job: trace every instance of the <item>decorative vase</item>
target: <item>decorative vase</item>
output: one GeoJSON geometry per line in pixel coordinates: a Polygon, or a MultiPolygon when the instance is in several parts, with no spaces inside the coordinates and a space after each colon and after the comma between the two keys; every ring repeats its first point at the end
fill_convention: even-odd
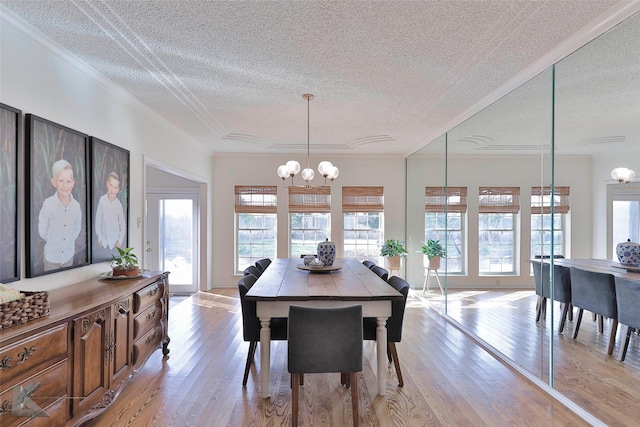
{"type": "Polygon", "coordinates": [[[322,265],[328,266],[332,265],[335,259],[336,253],[336,247],[334,243],[326,239],[326,241],[318,243],[317,248],[317,258],[324,264],[322,265]]]}
{"type": "Polygon", "coordinates": [[[628,267],[636,267],[640,266],[640,244],[629,241],[617,244],[616,249],[616,254],[621,265],[628,267]]]}

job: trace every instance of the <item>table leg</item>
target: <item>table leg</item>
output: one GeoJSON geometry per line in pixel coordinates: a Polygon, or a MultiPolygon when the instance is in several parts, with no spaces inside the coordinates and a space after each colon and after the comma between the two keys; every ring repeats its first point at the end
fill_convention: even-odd
{"type": "Polygon", "coordinates": [[[261,325],[260,336],[260,366],[261,388],[261,392],[262,398],[269,398],[270,382],[270,320],[272,319],[268,318],[260,318],[261,325]]]}
{"type": "Polygon", "coordinates": [[[386,317],[377,317],[376,339],[377,349],[377,366],[378,388],[378,395],[384,396],[386,391],[387,375],[386,363],[387,347],[387,340],[386,317]]]}

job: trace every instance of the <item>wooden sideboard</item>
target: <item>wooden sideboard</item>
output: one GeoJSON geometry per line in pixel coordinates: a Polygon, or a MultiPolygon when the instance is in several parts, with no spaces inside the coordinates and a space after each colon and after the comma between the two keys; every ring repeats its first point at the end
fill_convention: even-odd
{"type": "Polygon", "coordinates": [[[168,272],[152,272],[139,278],[123,280],[93,279],[49,291],[50,313],[46,317],[4,330],[0,330],[0,425],[4,427],[17,426],[75,426],[102,413],[117,397],[128,381],[156,349],[162,348],[164,356],[168,354],[168,272]],[[15,416],[13,405],[14,388],[21,385],[27,387],[40,383],[30,398],[47,413],[48,417],[15,416]]]}

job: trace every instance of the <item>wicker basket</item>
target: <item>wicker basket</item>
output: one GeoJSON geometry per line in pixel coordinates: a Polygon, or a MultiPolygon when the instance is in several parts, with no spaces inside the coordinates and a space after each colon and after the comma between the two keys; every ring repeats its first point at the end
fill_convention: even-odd
{"type": "Polygon", "coordinates": [[[21,299],[0,304],[0,330],[10,328],[10,327],[26,323],[29,321],[48,315],[50,311],[49,297],[47,292],[22,292],[25,296],[21,299]]]}

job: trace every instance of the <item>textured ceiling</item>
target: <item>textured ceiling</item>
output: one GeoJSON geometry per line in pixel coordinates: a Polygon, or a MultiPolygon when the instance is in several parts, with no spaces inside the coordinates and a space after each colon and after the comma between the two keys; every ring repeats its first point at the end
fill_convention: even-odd
{"type": "Polygon", "coordinates": [[[314,1],[200,1],[72,0],[48,1],[0,0],[1,4],[10,11],[208,147],[213,152],[238,152],[273,153],[306,150],[307,108],[303,93],[316,95],[310,106],[312,151],[343,154],[406,154],[441,135],[445,125],[460,116],[594,20],[599,20],[622,2],[610,0],[586,1],[391,1],[375,2],[353,1],[324,2],[314,1]]]}

